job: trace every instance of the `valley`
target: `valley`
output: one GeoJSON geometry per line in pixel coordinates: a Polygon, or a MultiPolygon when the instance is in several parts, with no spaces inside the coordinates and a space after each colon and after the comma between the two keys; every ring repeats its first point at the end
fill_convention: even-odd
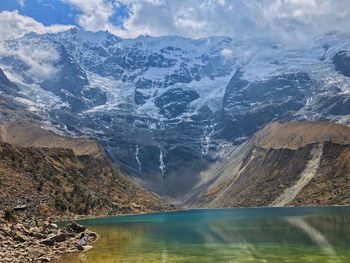
{"type": "MultiPolygon", "coordinates": [[[[124,39],[103,31],[93,33],[76,27],[63,32],[43,34],[32,33],[6,42],[7,55],[0,55],[1,119],[2,140],[16,147],[59,147],[72,149],[75,155],[104,153],[117,169],[131,181],[168,202],[191,207],[264,206],[273,204],[328,204],[348,202],[346,195],[333,199],[306,199],[305,192],[325,191],[322,187],[335,188],[337,178],[319,188],[307,186],[324,180],[317,177],[324,163],[338,165],[342,161],[343,168],[339,175],[343,184],[347,184],[346,175],[348,171],[347,156],[350,90],[348,67],[350,37],[334,32],[318,37],[308,46],[293,48],[262,39],[238,41],[228,37],[215,37],[192,39],[174,36],[155,37],[141,36],[134,39],[124,39]],[[28,57],[35,50],[49,50],[51,55],[46,54],[37,66],[45,69],[46,75],[39,75],[19,51],[25,46],[28,57]],[[298,194],[289,200],[283,199],[296,189],[298,194]],[[86,143],[86,139],[93,139],[94,143],[86,143]],[[321,132],[307,133],[309,129],[321,132]],[[329,155],[336,154],[333,161],[329,155]]],[[[322,178],[330,178],[328,172],[322,170],[322,178]]],[[[333,198],[327,189],[326,198],[333,198]]]]}

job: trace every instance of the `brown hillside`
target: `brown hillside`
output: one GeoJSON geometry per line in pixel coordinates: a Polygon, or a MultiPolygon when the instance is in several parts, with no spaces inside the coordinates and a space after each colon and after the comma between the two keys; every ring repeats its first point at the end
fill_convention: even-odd
{"type": "Polygon", "coordinates": [[[215,176],[210,180],[210,184],[199,186],[200,193],[196,193],[196,201],[190,200],[192,205],[203,207],[231,207],[264,206],[309,205],[348,205],[350,201],[350,128],[342,125],[332,123],[308,122],[288,123],[284,124],[274,123],[268,126],[259,132],[249,141],[233,149],[231,154],[227,155],[223,162],[216,163],[215,176]]]}
{"type": "Polygon", "coordinates": [[[47,148],[58,147],[63,148],[72,149],[76,155],[89,155],[98,156],[103,154],[103,150],[98,143],[92,140],[79,138],[70,138],[58,135],[51,131],[43,129],[36,125],[25,122],[4,122],[0,124],[0,141],[9,143],[15,146],[24,147],[49,147],[47,148]]]}
{"type": "Polygon", "coordinates": [[[53,215],[62,215],[67,216],[77,214],[90,214],[97,215],[146,212],[163,210],[167,209],[167,205],[151,194],[127,180],[119,171],[112,167],[106,158],[86,155],[82,156],[75,155],[71,149],[57,148],[16,147],[6,143],[0,143],[0,208],[4,209],[24,204],[28,205],[28,212],[42,216],[53,215]]]}
{"type": "Polygon", "coordinates": [[[301,122],[297,123],[287,123],[283,124],[277,123],[273,123],[267,126],[256,134],[253,139],[256,146],[267,149],[291,149],[295,150],[310,144],[318,143],[331,142],[338,144],[350,144],[350,127],[339,124],[326,122],[301,122]]]}
{"type": "Polygon", "coordinates": [[[25,122],[2,122],[0,126],[0,208],[10,208],[19,204],[28,204],[31,208],[31,213],[57,215],[91,214],[98,215],[158,211],[168,209],[168,205],[157,197],[126,179],[118,168],[112,165],[101,146],[95,141],[82,138],[70,138],[58,135],[51,131],[45,130],[36,125],[25,122]]]}

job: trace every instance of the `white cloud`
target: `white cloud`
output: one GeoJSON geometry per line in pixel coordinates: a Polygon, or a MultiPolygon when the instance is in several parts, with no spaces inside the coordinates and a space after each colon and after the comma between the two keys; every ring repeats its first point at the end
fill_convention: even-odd
{"type": "MultiPolygon", "coordinates": [[[[35,81],[41,81],[48,78],[52,77],[57,72],[57,68],[55,66],[55,62],[59,59],[59,55],[54,47],[48,43],[28,43],[25,41],[19,41],[17,45],[7,46],[7,44],[4,40],[4,42],[0,42],[0,56],[13,56],[17,58],[23,62],[29,68],[24,72],[20,72],[20,75],[25,75],[29,77],[35,81]]],[[[15,76],[16,74],[16,79],[21,79],[21,77],[14,72],[11,72],[11,75],[15,76]]],[[[10,71],[12,69],[7,69],[10,71]]],[[[4,69],[6,70],[6,66],[4,69]]]]}
{"type": "Polygon", "coordinates": [[[108,30],[122,37],[135,37],[141,34],[156,35],[178,35],[197,38],[218,35],[225,35],[237,38],[254,37],[268,37],[286,42],[299,42],[307,40],[311,37],[334,30],[350,32],[350,1],[339,0],[218,0],[118,0],[119,3],[128,6],[130,12],[128,17],[120,28],[109,23],[109,19],[114,13],[118,5],[116,0],[61,0],[74,5],[81,10],[82,14],[78,21],[81,26],[90,30],[108,30]]]}
{"type": "Polygon", "coordinates": [[[107,30],[114,27],[109,23],[109,18],[114,14],[115,8],[120,5],[116,2],[114,2],[103,0],[60,0],[66,3],[71,4],[79,9],[83,13],[79,16],[78,21],[79,25],[88,30],[94,31],[103,30],[107,30]]]}
{"type": "Polygon", "coordinates": [[[6,11],[2,11],[0,14],[0,40],[12,39],[15,38],[20,37],[27,33],[31,32],[42,33],[57,32],[61,31],[66,30],[72,27],[68,25],[59,25],[45,26],[32,18],[27,16],[23,16],[18,13],[18,11],[12,11],[14,12],[6,11]]]}
{"type": "Polygon", "coordinates": [[[337,30],[350,33],[350,2],[339,0],[251,0],[247,1],[239,0],[200,0],[155,1],[120,0],[121,2],[129,6],[131,13],[130,17],[124,23],[124,34],[128,36],[135,36],[141,33],[153,35],[176,34],[191,37],[201,37],[217,35],[226,35],[239,38],[252,37],[269,37],[287,42],[303,41],[304,39],[333,30],[337,30]]]}
{"type": "Polygon", "coordinates": [[[25,73],[31,76],[35,80],[41,80],[52,76],[56,71],[54,63],[58,58],[58,54],[52,46],[48,45],[41,46],[35,45],[29,45],[26,43],[19,42],[19,46],[8,48],[6,40],[17,38],[22,36],[29,32],[44,33],[49,33],[62,31],[70,28],[73,26],[57,25],[49,26],[47,27],[30,17],[20,15],[17,11],[12,12],[4,11],[0,13],[0,56],[3,55],[10,56],[12,55],[17,57],[25,63],[30,68],[25,73]]]}
{"type": "Polygon", "coordinates": [[[58,60],[59,56],[55,48],[48,44],[39,47],[31,45],[26,45],[23,42],[13,54],[18,57],[23,61],[30,67],[27,73],[37,81],[40,81],[51,77],[57,72],[57,68],[53,64],[58,60]]]}
{"type": "MultiPolygon", "coordinates": [[[[135,37],[141,34],[157,36],[162,35],[178,35],[195,38],[218,35],[236,38],[267,37],[288,43],[296,43],[308,41],[312,37],[335,30],[350,33],[350,1],[340,0],[202,0],[74,0],[60,0],[77,8],[82,13],[78,15],[77,22],[83,28],[90,31],[107,30],[122,37],[135,37]],[[129,17],[124,20],[121,26],[112,25],[111,18],[117,13],[119,5],[126,5],[129,11],[129,17]]],[[[68,26],[57,25],[46,27],[29,17],[21,16],[16,12],[1,12],[0,17],[0,37],[11,38],[32,31],[44,33],[58,31],[68,28],[68,26]]]]}
{"type": "Polygon", "coordinates": [[[22,7],[24,6],[25,2],[25,0],[17,0],[18,4],[22,7]]]}

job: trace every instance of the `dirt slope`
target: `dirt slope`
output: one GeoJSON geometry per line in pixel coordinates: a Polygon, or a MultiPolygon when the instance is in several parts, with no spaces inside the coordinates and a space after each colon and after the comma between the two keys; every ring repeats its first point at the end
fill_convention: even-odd
{"type": "Polygon", "coordinates": [[[9,143],[15,146],[26,147],[58,147],[63,148],[72,149],[76,155],[91,155],[96,156],[100,155],[103,151],[99,144],[95,141],[87,139],[81,138],[70,138],[63,136],[58,135],[52,131],[43,129],[36,124],[32,124],[28,122],[2,122],[0,125],[0,141],[9,143]]]}
{"type": "Polygon", "coordinates": [[[220,172],[211,180],[211,184],[201,188],[201,192],[195,194],[196,198],[190,197],[189,206],[211,207],[277,206],[294,205],[307,205],[350,204],[350,191],[348,191],[350,184],[350,128],[342,125],[330,123],[317,123],[303,122],[301,123],[288,123],[284,124],[274,123],[268,126],[259,132],[249,141],[240,147],[245,150],[228,157],[222,163],[216,164],[216,170],[220,172]]]}
{"type": "Polygon", "coordinates": [[[323,143],[329,141],[338,144],[350,144],[350,128],[340,124],[325,122],[299,122],[297,123],[287,123],[283,124],[277,123],[273,123],[267,126],[256,134],[253,139],[255,146],[268,149],[270,148],[275,149],[290,149],[295,150],[310,144],[323,143]]]}

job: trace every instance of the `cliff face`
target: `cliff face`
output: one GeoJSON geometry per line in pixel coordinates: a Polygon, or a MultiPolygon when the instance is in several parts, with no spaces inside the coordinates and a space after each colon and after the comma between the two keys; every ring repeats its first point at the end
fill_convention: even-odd
{"type": "Polygon", "coordinates": [[[350,193],[347,189],[350,185],[350,128],[341,125],[326,123],[296,123],[278,124],[274,123],[259,132],[248,142],[229,153],[221,164],[217,164],[215,177],[212,177],[207,187],[203,184],[198,190],[196,197],[191,196],[186,202],[191,205],[202,207],[233,207],[256,206],[316,205],[350,204],[350,193]]]}
{"type": "Polygon", "coordinates": [[[293,205],[314,204],[343,205],[350,205],[350,193],[349,189],[350,183],[350,145],[343,145],[331,143],[328,142],[323,145],[323,153],[319,167],[316,174],[290,204],[293,205]]]}
{"type": "Polygon", "coordinates": [[[98,215],[122,213],[134,213],[164,210],[169,208],[167,204],[154,195],[147,192],[125,178],[120,170],[112,165],[96,142],[85,139],[68,139],[37,128],[24,130],[24,122],[19,127],[14,124],[6,124],[2,126],[2,140],[7,139],[13,143],[0,142],[0,207],[4,209],[13,207],[17,205],[27,205],[27,212],[44,216],[51,215],[60,215],[91,214],[98,215]],[[32,131],[41,133],[37,135],[38,140],[28,140],[32,131]],[[25,147],[20,146],[23,136],[27,138],[25,147]],[[19,131],[6,135],[4,131],[19,131]],[[45,138],[45,134],[50,136],[45,138]],[[15,140],[18,135],[19,139],[15,140]]]}

